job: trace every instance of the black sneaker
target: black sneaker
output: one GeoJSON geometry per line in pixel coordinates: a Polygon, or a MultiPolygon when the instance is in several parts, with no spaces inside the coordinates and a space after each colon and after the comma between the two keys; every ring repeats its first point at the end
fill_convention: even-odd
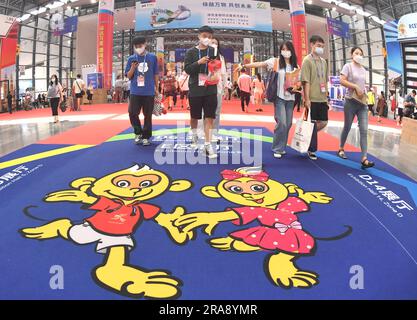
{"type": "Polygon", "coordinates": [[[317,155],[313,152],[308,152],[308,156],[310,160],[316,161],[318,159],[317,155]]]}

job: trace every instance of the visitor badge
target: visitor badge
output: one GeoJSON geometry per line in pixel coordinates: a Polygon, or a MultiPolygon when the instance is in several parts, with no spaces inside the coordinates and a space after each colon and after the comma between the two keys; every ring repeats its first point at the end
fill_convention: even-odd
{"type": "Polygon", "coordinates": [[[322,83],[321,82],[320,87],[321,93],[326,93],[326,84],[322,83]]]}
{"type": "Polygon", "coordinates": [[[206,80],[207,82],[208,75],[206,74],[200,73],[198,79],[198,85],[201,86],[205,86],[206,80]]]}
{"type": "Polygon", "coordinates": [[[138,76],[137,81],[138,87],[144,87],[145,85],[145,77],[143,75],[139,75],[141,76],[138,76]]]}

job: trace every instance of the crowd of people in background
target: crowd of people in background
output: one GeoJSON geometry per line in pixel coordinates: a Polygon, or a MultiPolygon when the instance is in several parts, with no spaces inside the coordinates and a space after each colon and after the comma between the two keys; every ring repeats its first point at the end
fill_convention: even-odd
{"type": "MultiPolygon", "coordinates": [[[[197,147],[200,138],[204,138],[204,151],[207,157],[216,159],[217,155],[211,143],[218,142],[218,133],[223,100],[240,99],[241,112],[247,113],[251,110],[263,113],[265,101],[273,102],[275,125],[272,151],[275,158],[280,159],[285,155],[295,110],[299,113],[303,107],[305,120],[309,119],[315,125],[307,155],[310,160],[317,160],[318,140],[318,132],[326,128],[331,104],[328,85],[329,69],[327,62],[323,57],[325,42],[320,36],[313,35],[310,39],[310,52],[299,66],[295,48],[291,41],[283,42],[278,49],[279,57],[272,57],[264,61],[242,64],[234,71],[238,72],[238,79],[233,82],[227,72],[225,59],[222,54],[221,44],[210,27],[204,26],[199,29],[198,44],[187,51],[184,63],[184,69],[178,76],[175,69],[168,69],[164,75],[160,77],[156,54],[147,51],[147,45],[145,37],[136,37],[133,41],[134,53],[128,60],[125,73],[118,75],[113,88],[107,92],[107,102],[128,103],[129,118],[135,133],[135,143],[147,146],[151,144],[152,130],[152,118],[155,96],[161,95],[165,101],[165,105],[170,111],[179,106],[190,111],[191,145],[197,147]],[[263,78],[261,73],[253,74],[253,69],[268,71],[268,78],[263,78]],[[296,79],[289,87],[288,83],[288,74],[298,74],[296,79]],[[144,124],[138,119],[141,112],[144,116],[144,124]]],[[[346,89],[343,98],[344,125],[340,139],[340,147],[337,155],[343,159],[348,159],[344,147],[355,117],[359,120],[360,145],[362,152],[361,164],[364,169],[373,167],[374,163],[367,159],[367,138],[369,117],[377,117],[377,123],[388,117],[389,109],[400,127],[404,117],[417,118],[416,105],[416,90],[405,96],[399,91],[390,91],[388,98],[383,91],[377,94],[375,87],[366,87],[366,70],[363,65],[364,57],[362,48],[355,47],[351,49],[351,62],[345,64],[340,73],[341,85],[346,89]]],[[[81,111],[84,96],[90,105],[93,101],[94,89],[92,83],[86,84],[79,73],[72,84],[69,93],[55,74],[50,77],[47,93],[39,93],[37,97],[28,90],[25,97],[34,108],[50,106],[55,124],[59,122],[59,109],[64,112],[69,99],[72,111],[81,111]]],[[[11,114],[12,93],[7,94],[8,109],[11,114]]]]}

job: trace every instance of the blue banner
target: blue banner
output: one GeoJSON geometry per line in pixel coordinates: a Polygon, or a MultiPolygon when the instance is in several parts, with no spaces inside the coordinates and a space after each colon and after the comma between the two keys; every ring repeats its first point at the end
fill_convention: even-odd
{"type": "Polygon", "coordinates": [[[327,18],[327,22],[328,30],[329,34],[343,38],[348,39],[350,38],[350,29],[349,24],[346,23],[342,21],[330,18],[327,18]]]}
{"type": "Polygon", "coordinates": [[[387,61],[388,71],[388,79],[394,79],[400,77],[403,73],[403,64],[402,51],[400,43],[399,44],[398,19],[393,21],[389,21],[384,24],[384,32],[386,44],[387,61]]]}

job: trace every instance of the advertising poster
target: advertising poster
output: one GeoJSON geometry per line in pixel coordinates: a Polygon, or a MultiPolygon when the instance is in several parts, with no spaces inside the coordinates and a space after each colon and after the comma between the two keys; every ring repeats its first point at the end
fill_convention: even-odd
{"type": "Polygon", "coordinates": [[[268,32],[272,32],[272,25],[271,8],[269,3],[260,1],[244,0],[237,1],[231,0],[212,1],[190,0],[183,0],[179,6],[175,1],[167,0],[145,0],[136,2],[136,19],[135,31],[146,31],[160,29],[197,28],[203,25],[207,25],[215,28],[248,30],[268,32]]]}
{"type": "Polygon", "coordinates": [[[112,84],[112,75],[113,53],[113,41],[114,19],[114,0],[102,0],[99,4],[98,24],[97,45],[97,70],[99,73],[103,73],[104,79],[104,88],[111,88],[112,84]]]}
{"type": "Polygon", "coordinates": [[[303,0],[289,0],[289,4],[291,17],[291,30],[293,39],[293,43],[297,54],[298,60],[298,64],[301,65],[304,58],[308,53],[307,27],[306,22],[304,2],[303,0]]]}
{"type": "Polygon", "coordinates": [[[401,44],[397,41],[400,39],[399,28],[399,20],[392,20],[394,21],[389,21],[384,24],[384,32],[386,44],[386,48],[388,71],[388,78],[391,80],[401,77],[403,73],[403,62],[401,44]]]}
{"type": "Polygon", "coordinates": [[[327,21],[327,26],[329,34],[340,37],[345,39],[349,39],[350,37],[350,29],[349,24],[339,20],[330,18],[328,16],[327,21]]]}

